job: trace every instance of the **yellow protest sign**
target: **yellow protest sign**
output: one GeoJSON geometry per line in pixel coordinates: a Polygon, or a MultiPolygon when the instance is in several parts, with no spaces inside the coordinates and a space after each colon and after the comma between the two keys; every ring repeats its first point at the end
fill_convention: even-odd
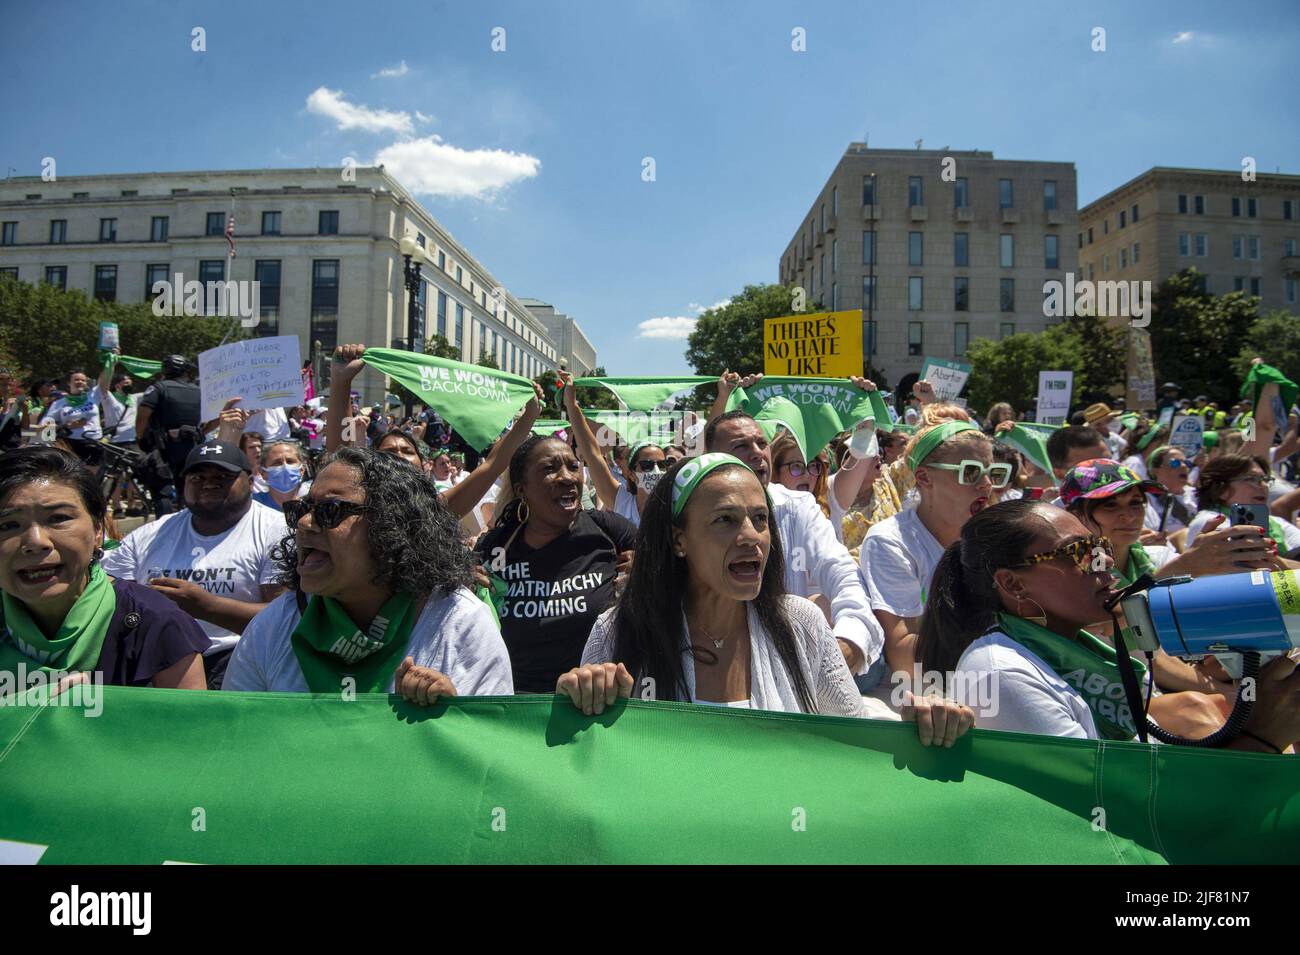
{"type": "Polygon", "coordinates": [[[764,320],[764,374],[786,376],[843,377],[862,374],[862,310],[799,314],[764,320]]]}

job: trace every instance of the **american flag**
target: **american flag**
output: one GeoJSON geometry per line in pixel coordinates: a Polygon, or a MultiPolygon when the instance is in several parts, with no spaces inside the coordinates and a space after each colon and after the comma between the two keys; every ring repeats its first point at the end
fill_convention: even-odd
{"type": "Polygon", "coordinates": [[[236,256],[234,237],[235,220],[233,214],[229,215],[227,227],[225,231],[225,237],[228,243],[228,257],[232,259],[236,256]]]}

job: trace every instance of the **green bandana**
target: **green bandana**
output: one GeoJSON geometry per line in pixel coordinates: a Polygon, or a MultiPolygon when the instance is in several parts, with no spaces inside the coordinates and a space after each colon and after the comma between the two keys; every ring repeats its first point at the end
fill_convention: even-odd
{"type": "Polygon", "coordinates": [[[368,348],[362,358],[365,363],[394,379],[416,394],[421,402],[436,408],[441,416],[476,450],[482,450],[492,443],[535,395],[532,380],[516,375],[481,366],[406,351],[384,348],[368,348]]]}
{"type": "MultiPolygon", "coordinates": [[[[747,390],[738,386],[728,399],[726,410],[744,410],[759,422],[772,421],[785,425],[795,437],[807,461],[816,457],[836,435],[849,430],[866,418],[874,418],[879,430],[892,431],[895,427],[879,391],[862,391],[846,379],[765,376],[747,390]]],[[[764,428],[771,438],[770,429],[764,428]]]]}
{"type": "MultiPolygon", "coordinates": [[[[1277,384],[1284,411],[1294,405],[1300,392],[1300,387],[1275,367],[1263,363],[1252,366],[1241,388],[1240,394],[1242,398],[1249,398],[1252,410],[1258,406],[1260,396],[1265,385],[1272,383],[1277,384]]],[[[1285,420],[1279,424],[1285,425],[1285,420]]]]}
{"type": "MultiPolygon", "coordinates": [[[[1093,715],[1097,730],[1104,739],[1131,740],[1136,736],[1136,727],[1126,700],[1115,649],[1082,629],[1071,640],[1025,619],[1006,613],[999,613],[997,619],[1003,632],[1039,657],[1083,697],[1093,715]]],[[[1140,660],[1132,660],[1139,683],[1145,678],[1146,667],[1140,660]]]]}
{"type": "Polygon", "coordinates": [[[675,478],[672,490],[672,515],[678,517],[690,496],[708,474],[722,466],[737,465],[753,472],[751,468],[739,459],[729,454],[718,452],[713,452],[699,456],[680,468],[675,478]]]}
{"type": "Polygon", "coordinates": [[[110,363],[122,366],[134,377],[145,379],[153,377],[161,372],[162,362],[125,355],[116,355],[108,351],[102,351],[99,356],[103,367],[110,367],[110,363]]]}
{"type": "Polygon", "coordinates": [[[1150,428],[1136,444],[1136,450],[1143,451],[1152,442],[1162,429],[1159,425],[1150,428]]]}
{"type": "Polygon", "coordinates": [[[979,431],[979,427],[968,421],[949,421],[935,427],[924,434],[916,444],[908,456],[908,465],[915,471],[937,447],[953,436],[968,431],[979,431]]]}
{"type": "Polygon", "coordinates": [[[619,438],[618,443],[632,445],[642,441],[658,439],[657,443],[662,447],[674,440],[673,429],[675,417],[673,412],[658,412],[617,411],[597,409],[582,409],[583,414],[591,425],[599,440],[609,440],[600,438],[599,430],[602,426],[619,438]]]}
{"type": "Polygon", "coordinates": [[[540,419],[533,423],[532,433],[542,436],[552,436],[560,431],[570,427],[570,422],[566,420],[552,419],[540,419]]]}
{"type": "Polygon", "coordinates": [[[1157,569],[1153,561],[1141,543],[1135,543],[1129,547],[1128,560],[1128,573],[1121,571],[1118,561],[1112,568],[1112,573],[1117,582],[1117,589],[1121,589],[1130,585],[1145,573],[1155,574],[1157,569]]]}
{"type": "Polygon", "coordinates": [[[1122,415],[1119,419],[1124,429],[1131,430],[1136,427],[1139,417],[1136,413],[1127,413],[1122,415]]]}
{"type": "Polygon", "coordinates": [[[1162,445],[1150,452],[1146,459],[1146,465],[1149,477],[1154,481],[1154,477],[1151,473],[1154,468],[1154,460],[1164,451],[1170,450],[1174,447],[1170,445],[1162,445]]]}
{"type": "Polygon", "coordinates": [[[291,644],[312,693],[339,693],[343,678],[350,676],[356,679],[355,691],[359,693],[384,692],[405,653],[415,618],[414,599],[410,594],[398,593],[386,602],[364,634],[358,629],[337,601],[329,597],[312,596],[298,624],[291,635],[291,644]]]}
{"type": "Polygon", "coordinates": [[[688,376],[680,377],[644,376],[640,377],[586,377],[574,379],[573,384],[578,387],[603,387],[614,393],[623,405],[629,410],[648,412],[675,394],[694,388],[702,384],[711,384],[717,381],[716,377],[702,376],[688,376]]]}
{"type": "Polygon", "coordinates": [[[15,672],[18,664],[36,662],[41,670],[92,671],[98,661],[109,623],[116,608],[116,596],[110,578],[96,562],[92,567],[87,585],[72,606],[53,639],[47,639],[29,613],[25,604],[5,592],[2,597],[3,615],[0,624],[0,670],[15,672]]]}
{"type": "Polygon", "coordinates": [[[85,406],[90,396],[89,389],[87,391],[77,395],[67,394],[64,395],[64,400],[69,407],[80,408],[85,406]]]}
{"type": "Polygon", "coordinates": [[[1006,444],[1022,454],[1041,470],[1050,475],[1053,471],[1045,440],[1039,432],[1027,428],[1017,423],[1012,429],[999,432],[995,435],[996,440],[1006,444]]]}

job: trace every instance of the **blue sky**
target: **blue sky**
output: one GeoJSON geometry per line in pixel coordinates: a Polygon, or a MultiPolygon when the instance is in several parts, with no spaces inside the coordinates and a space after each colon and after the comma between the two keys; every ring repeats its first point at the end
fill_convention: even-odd
{"type": "Polygon", "coordinates": [[[385,156],[418,171],[402,181],[515,295],[539,297],[578,319],[611,374],[687,373],[684,338],[646,338],[646,329],[682,331],[700,308],[727,298],[748,283],[775,281],[779,254],[846,146],[869,133],[872,146],[981,148],[1003,158],[1074,161],[1082,205],[1156,164],[1238,169],[1243,155],[1256,156],[1260,171],[1300,172],[1300,125],[1295,118],[1295,66],[1300,50],[1300,4],[1284,2],[1065,3],[1052,0],[977,3],[609,2],[430,3],[314,2],[32,2],[7,0],[0,56],[8,69],[0,100],[0,165],[34,176],[44,155],[56,156],[59,174],[322,165],[385,156]],[[206,30],[206,53],[190,50],[194,26],[206,30]],[[793,28],[805,29],[807,52],[791,51],[793,28]],[[1106,52],[1092,52],[1091,31],[1106,29],[1106,52]],[[642,159],[654,157],[656,181],[642,181],[642,159]],[[495,27],[505,28],[505,52],[491,50],[495,27]]]}

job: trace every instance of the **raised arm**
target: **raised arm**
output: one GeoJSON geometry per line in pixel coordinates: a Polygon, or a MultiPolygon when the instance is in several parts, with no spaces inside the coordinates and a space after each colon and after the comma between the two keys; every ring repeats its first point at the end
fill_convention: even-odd
{"type": "Polygon", "coordinates": [[[338,345],[331,359],[331,396],[328,403],[325,425],[324,448],[326,454],[336,450],[343,444],[343,419],[351,412],[350,389],[351,382],[364,368],[363,356],[366,348],[363,344],[338,345]]]}
{"type": "MultiPolygon", "coordinates": [[[[875,418],[867,418],[857,424],[853,430],[848,451],[831,483],[832,491],[840,508],[846,511],[852,507],[863,485],[868,478],[872,480],[879,476],[879,465],[873,466],[867,459],[875,456],[878,452],[875,439],[875,418]]],[[[876,385],[865,378],[850,376],[851,383],[865,391],[876,391],[876,385]]]]}
{"type": "MultiPolygon", "coordinates": [[[[1262,456],[1267,460],[1277,428],[1277,423],[1274,418],[1272,404],[1274,397],[1278,395],[1278,385],[1270,381],[1262,387],[1257,403],[1253,410],[1252,426],[1253,434],[1248,433],[1249,440],[1243,441],[1239,454],[1246,456],[1262,456]]],[[[1257,356],[1252,362],[1252,366],[1263,363],[1257,356]]]]}
{"type": "Polygon", "coordinates": [[[506,469],[513,454],[528,437],[534,424],[541,414],[542,389],[534,381],[535,397],[529,400],[522,412],[507,433],[477,467],[460,482],[442,493],[443,502],[460,517],[468,515],[506,469]]]}
{"type": "Polygon", "coordinates": [[[580,409],[570,372],[560,371],[558,375],[562,388],[565,407],[578,447],[580,456],[585,460],[593,480],[596,492],[603,509],[614,510],[619,485],[602,452],[588,421],[580,409]]]}
{"type": "Polygon", "coordinates": [[[96,382],[101,395],[105,396],[109,394],[111,386],[111,380],[117,361],[117,357],[121,352],[120,347],[114,346],[111,350],[110,356],[105,363],[96,382]]]}

